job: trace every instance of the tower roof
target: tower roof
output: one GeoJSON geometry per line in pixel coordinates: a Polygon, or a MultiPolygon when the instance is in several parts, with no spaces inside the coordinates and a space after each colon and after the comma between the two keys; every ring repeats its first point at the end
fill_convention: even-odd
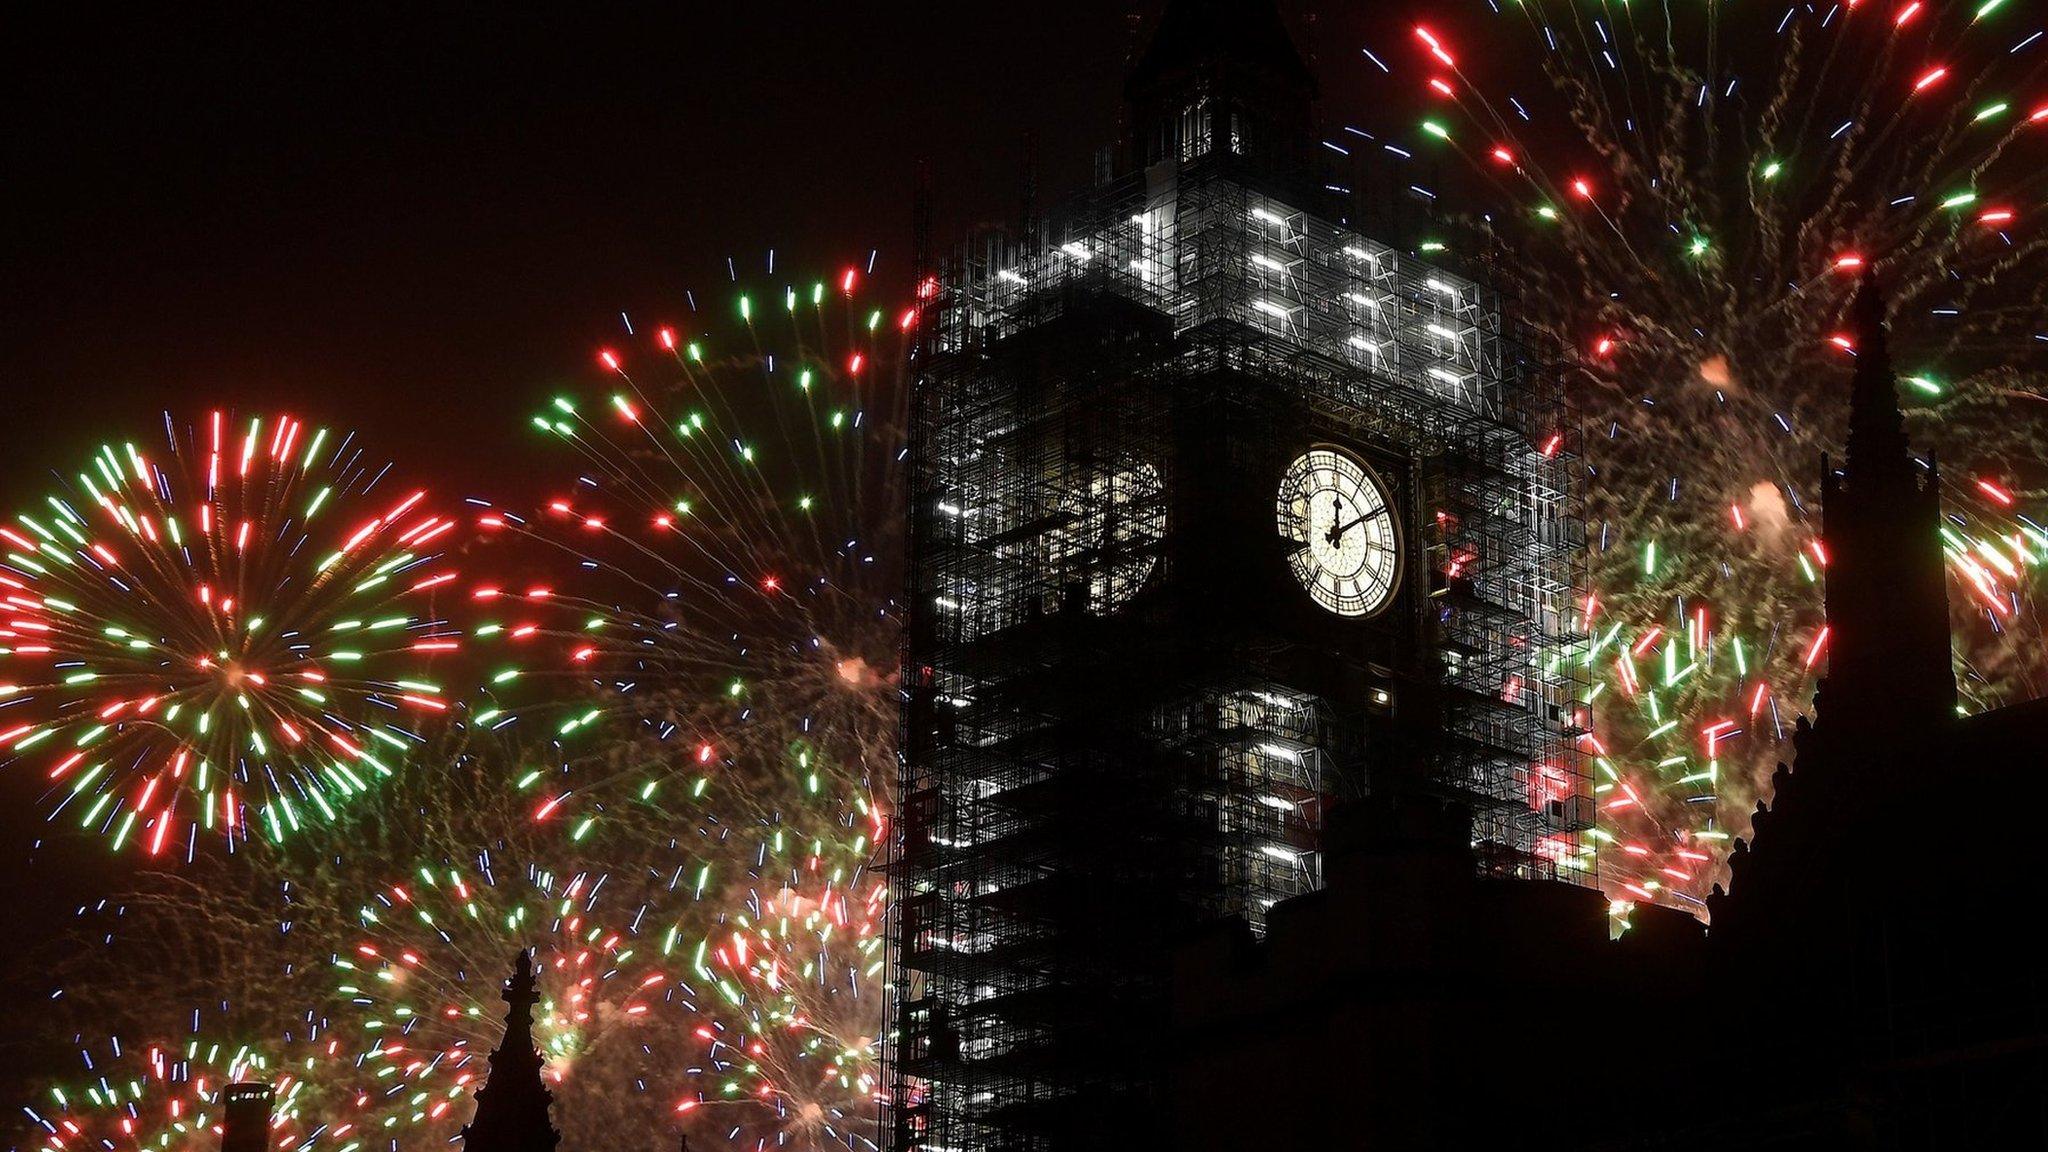
{"type": "Polygon", "coordinates": [[[1126,92],[1133,95],[1158,84],[1203,71],[1245,70],[1313,96],[1318,85],[1297,49],[1273,0],[1170,0],[1149,45],[1126,81],[1126,92]]]}

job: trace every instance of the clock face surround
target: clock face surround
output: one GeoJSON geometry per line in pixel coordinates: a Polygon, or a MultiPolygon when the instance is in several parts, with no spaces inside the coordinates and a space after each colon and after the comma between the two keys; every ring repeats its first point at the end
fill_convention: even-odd
{"type": "Polygon", "coordinates": [[[1356,618],[1374,615],[1390,605],[1397,587],[1400,563],[1399,537],[1389,489],[1367,465],[1349,453],[1333,447],[1314,447],[1300,455],[1285,469],[1276,502],[1277,528],[1282,538],[1294,546],[1288,561],[1294,576],[1318,606],[1340,617],[1356,618]]]}

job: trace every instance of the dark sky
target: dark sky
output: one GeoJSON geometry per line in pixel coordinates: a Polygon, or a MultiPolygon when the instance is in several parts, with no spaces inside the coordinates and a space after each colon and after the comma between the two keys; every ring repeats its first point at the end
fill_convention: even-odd
{"type": "MultiPolygon", "coordinates": [[[[823,272],[878,247],[884,272],[908,271],[915,163],[932,163],[940,236],[1017,216],[1028,158],[1035,154],[1044,202],[1087,181],[1094,150],[1113,136],[1134,11],[1150,16],[1162,0],[1035,0],[1028,4],[678,3],[632,8],[565,4],[543,17],[500,6],[283,4],[220,12],[62,4],[4,38],[6,247],[0,263],[0,479],[15,488],[119,429],[153,430],[162,408],[275,407],[364,430],[394,459],[456,461],[486,477],[517,458],[527,406],[554,378],[587,371],[592,350],[617,331],[617,312],[672,313],[684,288],[715,286],[727,255],[823,272]]],[[[1292,0],[1284,4],[1325,75],[1325,119],[1340,123],[1362,104],[1361,24],[1396,16],[1324,15],[1312,29],[1292,0]]]]}
{"type": "Polygon", "coordinates": [[[8,401],[0,435],[0,472],[12,487],[118,428],[152,429],[158,409],[230,403],[281,406],[367,430],[395,458],[454,450],[483,467],[517,445],[526,404],[550,377],[583,369],[621,310],[672,308],[682,288],[714,285],[726,254],[757,261],[773,245],[785,263],[829,271],[850,255],[881,247],[886,268],[908,266],[914,162],[931,158],[949,227],[1015,213],[1028,133],[1037,133],[1048,187],[1083,179],[1092,145],[1111,131],[1120,63],[1130,38],[1120,3],[1055,0],[1024,5],[673,3],[643,10],[561,5],[556,16],[436,5],[276,5],[225,15],[71,7],[7,50],[9,212],[0,382],[8,401]]]}
{"type": "MultiPolygon", "coordinates": [[[[160,411],[285,411],[368,433],[371,446],[452,496],[517,484],[533,455],[523,419],[556,380],[589,373],[593,350],[617,332],[617,313],[676,316],[684,288],[716,288],[728,254],[758,266],[771,245],[790,271],[827,272],[878,247],[883,274],[908,278],[915,164],[932,163],[940,236],[1017,217],[1029,155],[1048,202],[1086,182],[1095,148],[1113,138],[1123,63],[1134,45],[1130,9],[1152,14],[1160,0],[1033,0],[1029,4],[677,3],[641,8],[559,5],[546,17],[503,6],[289,3],[203,13],[190,6],[54,4],[0,38],[6,212],[0,271],[0,509],[22,508],[104,437],[157,435],[160,411]]],[[[0,889],[32,919],[119,884],[97,843],[29,849],[40,824],[34,779],[0,778],[0,889]]],[[[1310,46],[1328,45],[1326,117],[1338,121],[1362,77],[1355,16],[1325,19],[1310,46]]]]}

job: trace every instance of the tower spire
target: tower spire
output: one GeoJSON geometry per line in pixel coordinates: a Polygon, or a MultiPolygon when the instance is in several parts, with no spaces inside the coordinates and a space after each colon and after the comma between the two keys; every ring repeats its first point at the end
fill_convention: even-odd
{"type": "Polygon", "coordinates": [[[1866,270],[1851,305],[1853,339],[1857,359],[1852,385],[1845,465],[1855,485],[1894,492],[1912,486],[1916,467],[1911,459],[1887,339],[1885,298],[1874,271],[1866,270]]]}
{"type": "Polygon", "coordinates": [[[478,1091],[475,1116],[462,1132],[466,1152],[552,1152],[561,1138],[548,1119],[552,1095],[542,1081],[543,1061],[532,1040],[532,1009],[539,999],[530,952],[522,949],[516,956],[513,974],[501,993],[508,1006],[504,1039],[490,1057],[490,1072],[484,1087],[478,1091]]]}
{"type": "Polygon", "coordinates": [[[1818,718],[1831,729],[1883,733],[1905,726],[1927,732],[1954,716],[1957,693],[1952,666],[1944,559],[1940,545],[1939,479],[1930,466],[1925,473],[1910,451],[1887,341],[1885,297],[1875,275],[1867,271],[1850,306],[1857,359],[1851,383],[1849,425],[1843,467],[1838,475],[1823,465],[1824,535],[1827,547],[1826,602],[1830,643],[1829,665],[1818,718]]]}

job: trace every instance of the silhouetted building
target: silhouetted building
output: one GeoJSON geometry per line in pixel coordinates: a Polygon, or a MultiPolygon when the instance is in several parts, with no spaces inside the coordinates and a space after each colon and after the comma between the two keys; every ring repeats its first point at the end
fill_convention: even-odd
{"type": "Polygon", "coordinates": [[[222,1152],[268,1152],[270,1144],[270,1128],[273,1088],[267,1083],[238,1082],[227,1086],[224,1093],[222,1152]]]}
{"type": "Polygon", "coordinates": [[[1828,1131],[1896,1146],[2048,1147],[2048,990],[2025,908],[2036,851],[2030,836],[1969,814],[2019,802],[2048,760],[2048,702],[2038,701],[1966,718],[1957,717],[1936,466],[1909,454],[1884,327],[1884,304],[1875,280],[1866,279],[1852,308],[1857,361],[1845,460],[1823,480],[1830,654],[1811,722],[1798,724],[1795,765],[1778,767],[1769,804],[1759,806],[1748,843],[1736,842],[1728,889],[1709,898],[1716,981],[1741,991],[1758,1032],[1770,1036],[1749,1058],[1759,1103],[1803,1111],[1828,1131]]]}
{"type": "Polygon", "coordinates": [[[478,1091],[475,1117],[461,1132],[466,1152],[552,1152],[561,1138],[548,1117],[552,1096],[542,1080],[543,1061],[533,1041],[531,1012],[538,999],[530,952],[522,950],[517,956],[513,974],[501,994],[508,1005],[504,1039],[490,1057],[490,1071],[484,1086],[478,1091]]]}
{"type": "Polygon", "coordinates": [[[2048,701],[1957,718],[1934,467],[1907,450],[1875,281],[1865,280],[1852,307],[1856,363],[1847,455],[1824,479],[1830,660],[1812,722],[1798,721],[1795,766],[1781,766],[1748,841],[1736,841],[1729,888],[1710,897],[1710,929],[1668,909],[1638,908],[1631,933],[1610,943],[1599,894],[1553,881],[1480,876],[1460,808],[1379,797],[1330,814],[1323,890],[1273,907],[1262,944],[1242,924],[1219,926],[1181,952],[1174,985],[1172,1147],[1460,1148],[1495,1142],[1538,1148],[2007,1148],[2048,1146],[2048,993],[2031,913],[2036,845],[2031,826],[1996,818],[1999,804],[2019,804],[2048,760],[2048,701]]]}
{"type": "Polygon", "coordinates": [[[1694,1069],[1695,1039],[1716,1029],[1713,1011],[1704,1007],[1703,925],[1682,911],[1639,907],[1630,933],[1610,943],[1607,899],[1596,889],[1558,881],[1488,874],[1472,847],[1469,810],[1427,797],[1370,798],[1333,809],[1325,830],[1325,888],[1274,906],[1261,942],[1241,923],[1219,924],[1181,948],[1174,975],[1172,1032],[1160,1049],[1172,1082],[1153,1147],[1198,1150],[1578,1148],[1646,1100],[1669,1114],[1699,1106],[1729,1079],[1720,1069],[1694,1069]]]}

